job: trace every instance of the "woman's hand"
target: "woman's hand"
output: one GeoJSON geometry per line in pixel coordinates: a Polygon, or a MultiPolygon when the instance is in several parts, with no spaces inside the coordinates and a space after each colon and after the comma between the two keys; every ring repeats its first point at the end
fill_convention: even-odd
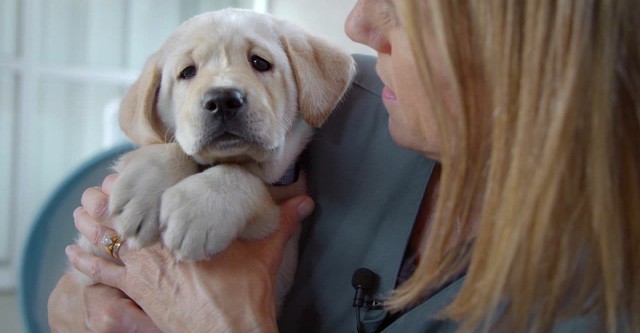
{"type": "MultiPolygon", "coordinates": [[[[122,333],[126,332],[147,333],[156,333],[160,331],[147,314],[123,292],[115,288],[101,284],[96,284],[89,286],[80,283],[72,273],[65,273],[49,296],[48,307],[48,313],[49,325],[53,332],[107,332],[122,333]]],[[[94,199],[104,198],[104,193],[97,189],[88,189],[83,196],[82,203],[94,216],[98,220],[102,220],[106,214],[106,205],[99,200],[94,199]]],[[[106,178],[103,184],[103,188],[108,190],[115,179],[115,175],[106,178]]],[[[80,213],[81,209],[77,209],[74,213],[75,217],[80,213]]]]}
{"type": "Polygon", "coordinates": [[[104,332],[123,333],[127,332],[136,333],[155,333],[160,332],[149,316],[144,313],[132,300],[119,290],[105,285],[99,284],[88,286],[79,283],[72,274],[67,273],[59,281],[49,298],[48,309],[49,325],[53,332],[104,332]]]}
{"type": "MultiPolygon", "coordinates": [[[[225,250],[206,261],[189,261],[177,262],[169,252],[159,245],[137,250],[127,248],[125,241],[118,254],[125,266],[121,266],[84,252],[80,247],[73,245],[67,248],[68,257],[73,266],[96,281],[123,291],[128,296],[144,311],[163,332],[214,332],[219,331],[242,332],[276,332],[275,297],[275,280],[285,244],[296,231],[299,222],[313,211],[313,202],[309,197],[300,196],[283,203],[280,228],[269,238],[257,241],[237,240],[225,250]]],[[[83,206],[74,213],[77,228],[97,246],[103,234],[115,234],[110,221],[105,218],[109,191],[115,176],[106,179],[102,189],[92,188],[84,193],[82,201],[83,206]]]]}

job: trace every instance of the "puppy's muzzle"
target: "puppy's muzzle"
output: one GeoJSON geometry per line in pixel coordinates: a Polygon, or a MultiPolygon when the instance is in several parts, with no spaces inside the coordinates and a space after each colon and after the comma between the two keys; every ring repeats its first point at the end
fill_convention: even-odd
{"type": "Polygon", "coordinates": [[[245,104],[245,98],[243,93],[237,89],[231,88],[214,88],[209,90],[203,95],[202,104],[203,109],[216,119],[221,120],[225,122],[234,118],[245,104]]]}

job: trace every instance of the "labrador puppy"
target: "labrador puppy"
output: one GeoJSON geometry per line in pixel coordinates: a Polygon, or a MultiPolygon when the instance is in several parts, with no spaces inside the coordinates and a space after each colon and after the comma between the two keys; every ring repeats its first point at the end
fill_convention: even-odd
{"type": "MultiPolygon", "coordinates": [[[[114,167],[120,175],[113,187],[109,205],[110,212],[117,221],[117,233],[132,246],[143,247],[161,240],[179,259],[190,260],[204,259],[222,250],[237,238],[254,239],[266,237],[279,226],[279,202],[305,191],[303,179],[285,187],[274,186],[285,176],[295,177],[296,159],[312,136],[313,128],[322,124],[345,93],[355,73],[355,66],[351,57],[326,41],[308,33],[299,27],[268,15],[240,9],[226,9],[198,15],[181,24],[156,53],[150,56],[139,78],[126,93],[121,105],[120,124],[124,132],[139,148],[121,157],[114,167]]],[[[287,248],[278,279],[278,300],[282,299],[291,283],[297,259],[296,237],[287,248]]],[[[87,240],[79,240],[87,248],[92,248],[87,240]]]]}

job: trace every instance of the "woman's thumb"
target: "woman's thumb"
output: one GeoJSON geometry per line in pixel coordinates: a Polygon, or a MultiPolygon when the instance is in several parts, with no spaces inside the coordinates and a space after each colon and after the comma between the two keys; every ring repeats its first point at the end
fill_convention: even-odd
{"type": "Polygon", "coordinates": [[[300,222],[307,217],[313,212],[315,205],[314,201],[309,196],[301,195],[288,200],[281,206],[281,215],[280,219],[281,227],[283,231],[285,239],[287,240],[294,234],[298,227],[300,222]]]}

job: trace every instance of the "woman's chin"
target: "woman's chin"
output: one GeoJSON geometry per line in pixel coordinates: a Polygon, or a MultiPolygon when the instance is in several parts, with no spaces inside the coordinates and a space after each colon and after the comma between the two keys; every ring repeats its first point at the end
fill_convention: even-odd
{"type": "Polygon", "coordinates": [[[390,116],[388,126],[390,135],[393,141],[399,146],[406,149],[415,151],[420,153],[428,158],[439,161],[441,156],[439,147],[440,145],[434,142],[428,142],[424,137],[417,135],[411,131],[399,125],[397,125],[390,116]]]}

